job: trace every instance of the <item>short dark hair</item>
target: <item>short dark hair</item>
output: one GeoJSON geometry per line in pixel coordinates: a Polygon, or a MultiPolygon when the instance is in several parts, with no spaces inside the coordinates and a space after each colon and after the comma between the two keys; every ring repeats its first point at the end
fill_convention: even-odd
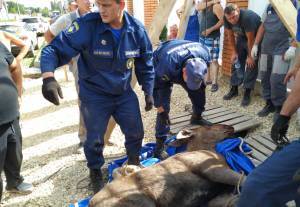
{"type": "Polygon", "coordinates": [[[224,10],[224,13],[228,15],[230,14],[238,8],[238,6],[236,4],[230,3],[228,4],[227,4],[224,10]]]}

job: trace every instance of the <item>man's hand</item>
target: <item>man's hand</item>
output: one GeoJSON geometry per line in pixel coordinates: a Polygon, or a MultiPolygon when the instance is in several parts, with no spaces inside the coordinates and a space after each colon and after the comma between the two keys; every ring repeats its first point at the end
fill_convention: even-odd
{"type": "Polygon", "coordinates": [[[286,134],[288,130],[290,117],[282,115],[279,115],[278,119],[276,121],[273,125],[271,129],[271,137],[274,142],[279,146],[281,147],[289,143],[289,141],[286,137],[286,134]]]}
{"type": "Polygon", "coordinates": [[[147,95],[145,95],[145,111],[149,111],[153,108],[154,102],[153,96],[147,95]]]}
{"type": "Polygon", "coordinates": [[[298,71],[298,68],[295,67],[291,70],[289,70],[285,77],[284,82],[284,84],[288,84],[287,83],[292,77],[294,80],[298,71]]]}
{"type": "Polygon", "coordinates": [[[285,53],[283,57],[284,61],[288,61],[294,58],[296,53],[296,47],[290,46],[286,52],[285,53]]]}
{"type": "Polygon", "coordinates": [[[258,45],[256,44],[254,44],[251,51],[251,56],[253,59],[257,59],[258,49],[258,45]]]}
{"type": "Polygon", "coordinates": [[[249,69],[253,69],[255,66],[255,60],[250,56],[248,56],[246,60],[246,64],[249,69]]]}
{"type": "Polygon", "coordinates": [[[63,96],[62,91],[60,86],[54,77],[47,77],[49,78],[44,78],[43,81],[42,89],[42,93],[45,99],[46,99],[52,103],[56,105],[59,105],[59,97],[62,98],[63,98],[63,96]]]}
{"type": "Polygon", "coordinates": [[[158,113],[158,117],[159,115],[161,125],[169,126],[171,123],[169,118],[169,114],[165,111],[164,112],[158,113]]]}
{"type": "Polygon", "coordinates": [[[207,29],[201,33],[203,37],[204,36],[206,37],[210,34],[211,34],[212,31],[209,29],[207,29]]]}

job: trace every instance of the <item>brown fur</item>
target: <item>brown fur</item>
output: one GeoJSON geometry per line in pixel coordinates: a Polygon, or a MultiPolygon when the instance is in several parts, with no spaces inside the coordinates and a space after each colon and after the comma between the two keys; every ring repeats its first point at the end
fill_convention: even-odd
{"type": "Polygon", "coordinates": [[[185,139],[181,139],[174,143],[176,145],[188,140],[188,144],[187,148],[189,152],[181,153],[173,156],[151,167],[146,168],[129,176],[118,179],[107,185],[93,197],[89,205],[91,207],[153,207],[157,206],[161,207],[174,206],[201,206],[200,204],[207,204],[207,202],[223,192],[224,184],[237,185],[241,176],[228,168],[224,159],[213,151],[215,143],[233,133],[233,128],[222,125],[216,125],[211,127],[200,127],[185,132],[187,136],[190,132],[190,136],[185,139]],[[205,148],[210,150],[202,150],[205,148]]]}

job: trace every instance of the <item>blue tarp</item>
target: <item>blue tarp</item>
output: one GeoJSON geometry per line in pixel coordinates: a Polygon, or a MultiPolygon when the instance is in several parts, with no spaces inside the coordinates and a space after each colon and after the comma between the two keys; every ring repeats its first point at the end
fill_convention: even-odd
{"type": "Polygon", "coordinates": [[[251,160],[246,156],[247,154],[251,153],[252,149],[246,144],[242,138],[229,138],[231,139],[226,139],[220,142],[216,145],[216,151],[224,156],[225,159],[227,163],[230,167],[232,169],[235,171],[240,173],[241,171],[248,175],[255,167],[251,160]]]}

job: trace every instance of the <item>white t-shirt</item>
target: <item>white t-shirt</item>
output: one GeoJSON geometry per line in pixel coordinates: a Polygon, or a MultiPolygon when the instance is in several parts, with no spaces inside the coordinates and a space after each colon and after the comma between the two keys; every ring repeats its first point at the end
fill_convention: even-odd
{"type": "MultiPolygon", "coordinates": [[[[54,23],[50,25],[49,29],[51,33],[55,36],[56,36],[61,32],[69,27],[72,23],[72,19],[71,15],[72,11],[71,13],[65,14],[59,17],[54,23]]],[[[70,64],[69,63],[69,68],[72,73],[76,72],[78,68],[77,66],[77,62],[79,58],[79,55],[75,56],[77,57],[72,58],[72,60],[70,64]]],[[[76,13],[76,17],[79,18],[80,16],[78,9],[74,12],[76,13]]]]}
{"type": "MultiPolygon", "coordinates": [[[[52,24],[51,24],[49,29],[51,33],[55,36],[56,36],[62,31],[69,27],[72,23],[71,13],[65,14],[61,16],[52,24]]],[[[74,12],[76,12],[76,17],[79,18],[80,16],[78,10],[78,9],[74,12]]]]}

